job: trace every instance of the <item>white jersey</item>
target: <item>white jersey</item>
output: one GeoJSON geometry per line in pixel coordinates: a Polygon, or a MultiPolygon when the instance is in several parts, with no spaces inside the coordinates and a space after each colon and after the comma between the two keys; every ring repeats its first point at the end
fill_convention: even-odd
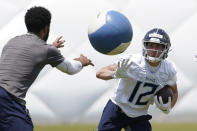
{"type": "Polygon", "coordinates": [[[176,82],[177,78],[176,77],[176,72],[175,65],[167,60],[162,60],[159,66],[155,68],[151,67],[145,60],[145,59],[142,55],[136,54],[134,55],[129,55],[125,57],[123,57],[118,61],[122,61],[123,59],[127,59],[129,58],[133,63],[128,70],[128,78],[121,78],[117,87],[112,97],[111,96],[111,100],[121,108],[124,113],[131,117],[137,117],[143,115],[147,115],[147,111],[150,104],[153,104],[153,97],[155,93],[165,85],[169,85],[173,86],[176,82]]]}

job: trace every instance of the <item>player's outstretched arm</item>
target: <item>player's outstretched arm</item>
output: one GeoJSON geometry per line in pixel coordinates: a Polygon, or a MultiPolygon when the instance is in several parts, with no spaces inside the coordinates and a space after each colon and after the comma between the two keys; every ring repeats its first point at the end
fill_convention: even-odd
{"type": "Polygon", "coordinates": [[[115,78],[129,78],[128,73],[128,71],[129,67],[134,63],[132,62],[128,62],[131,60],[127,59],[122,60],[124,61],[120,61],[116,64],[110,65],[106,67],[103,67],[102,69],[98,71],[96,75],[98,79],[99,78],[105,80],[109,80],[115,78]]]}
{"type": "Polygon", "coordinates": [[[80,57],[73,59],[75,60],[66,59],[61,63],[57,66],[56,67],[56,68],[65,73],[72,75],[77,73],[80,72],[83,67],[90,65],[94,66],[94,65],[91,61],[91,60],[86,57],[85,56],[81,54],[80,57]]]}
{"type": "Polygon", "coordinates": [[[94,63],[93,65],[92,61],[82,54],[81,53],[80,57],[74,59],[74,60],[79,61],[82,65],[84,67],[89,65],[94,66],[94,63]]]}
{"type": "Polygon", "coordinates": [[[96,74],[96,77],[103,80],[109,80],[114,78],[114,76],[113,76],[115,71],[117,67],[117,65],[115,64],[111,65],[101,68],[96,74]]]}

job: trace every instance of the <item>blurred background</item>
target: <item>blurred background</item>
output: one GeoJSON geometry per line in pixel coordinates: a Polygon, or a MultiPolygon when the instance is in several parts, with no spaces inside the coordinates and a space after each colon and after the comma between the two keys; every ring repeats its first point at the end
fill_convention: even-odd
{"type": "MultiPolygon", "coordinates": [[[[169,115],[165,115],[153,106],[150,107],[149,114],[153,115],[152,123],[197,123],[197,104],[195,104],[197,92],[196,84],[197,72],[196,68],[197,64],[195,60],[197,53],[196,35],[197,25],[197,0],[57,0],[1,0],[0,9],[0,48],[1,50],[8,40],[14,36],[23,34],[27,32],[24,23],[24,16],[27,9],[33,6],[43,6],[50,10],[52,14],[52,18],[51,29],[48,42],[49,44],[54,41],[57,37],[62,35],[66,42],[65,47],[60,49],[63,55],[70,58],[78,57],[81,53],[91,59],[96,67],[88,67],[75,76],[70,76],[48,66],[46,66],[30,89],[26,97],[27,105],[30,111],[33,121],[37,125],[55,125],[68,124],[74,126],[88,124],[91,128],[85,130],[92,130],[96,127],[101,115],[102,111],[112,92],[117,82],[116,80],[104,81],[96,78],[96,71],[102,67],[110,64],[116,60],[119,56],[131,53],[142,52],[142,39],[147,31],[155,27],[163,28],[170,35],[172,46],[172,50],[169,54],[169,59],[175,62],[178,72],[178,86],[179,96],[177,104],[169,115]],[[91,46],[88,39],[88,26],[93,18],[98,12],[106,9],[117,10],[127,16],[131,23],[134,33],[131,45],[124,53],[114,56],[109,56],[101,54],[95,51],[91,46]]],[[[185,124],[177,124],[179,127],[185,124]]],[[[76,129],[67,129],[70,130],[78,130],[76,129]]],[[[41,130],[36,127],[36,130],[41,130]]]]}

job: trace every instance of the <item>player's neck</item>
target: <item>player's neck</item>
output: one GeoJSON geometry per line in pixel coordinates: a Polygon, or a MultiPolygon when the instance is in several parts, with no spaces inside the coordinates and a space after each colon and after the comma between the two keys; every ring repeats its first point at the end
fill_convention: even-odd
{"type": "Polygon", "coordinates": [[[160,61],[158,62],[153,63],[148,61],[147,59],[146,61],[150,66],[155,67],[159,66],[161,62],[160,61]]]}
{"type": "Polygon", "coordinates": [[[26,33],[31,34],[38,36],[37,37],[41,38],[43,36],[39,33],[29,32],[26,33]]]}

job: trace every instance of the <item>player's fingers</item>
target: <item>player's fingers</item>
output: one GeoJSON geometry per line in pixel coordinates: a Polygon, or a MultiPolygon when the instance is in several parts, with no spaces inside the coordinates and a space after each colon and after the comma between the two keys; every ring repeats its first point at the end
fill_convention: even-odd
{"type": "Polygon", "coordinates": [[[163,105],[163,101],[161,96],[159,96],[159,101],[161,105],[163,105]]]}
{"type": "Polygon", "coordinates": [[[95,65],[91,62],[90,61],[89,65],[93,66],[95,65]]]}
{"type": "Polygon", "coordinates": [[[56,48],[60,48],[64,47],[64,45],[60,45],[56,48]]]}
{"type": "Polygon", "coordinates": [[[121,67],[123,67],[125,62],[125,60],[124,58],[121,64],[121,67]]]}
{"type": "Polygon", "coordinates": [[[94,65],[90,59],[89,60],[89,65],[94,66],[94,65]]]}
{"type": "Polygon", "coordinates": [[[61,36],[59,37],[57,37],[55,41],[56,42],[57,42],[63,37],[61,36]]]}
{"type": "Polygon", "coordinates": [[[80,58],[81,57],[85,59],[87,59],[87,57],[82,54],[80,54],[80,58]]]}
{"type": "Polygon", "coordinates": [[[161,102],[160,104],[158,96],[155,96],[155,103],[159,109],[161,106],[161,102]]]}
{"type": "Polygon", "coordinates": [[[119,60],[118,64],[118,68],[120,68],[120,64],[121,65],[119,60]]]}
{"type": "Polygon", "coordinates": [[[171,103],[171,97],[168,97],[168,102],[171,103]]]}
{"type": "Polygon", "coordinates": [[[129,59],[126,59],[124,65],[124,67],[128,68],[126,67],[128,67],[127,63],[128,65],[129,59]]]}
{"type": "Polygon", "coordinates": [[[63,40],[59,41],[60,44],[64,44],[65,42],[65,40],[63,40]]]}
{"type": "Polygon", "coordinates": [[[128,68],[134,63],[132,61],[128,64],[127,68],[128,68]]]}
{"type": "Polygon", "coordinates": [[[156,103],[158,105],[159,104],[158,99],[158,97],[156,96],[154,96],[155,105],[156,103]]]}
{"type": "Polygon", "coordinates": [[[155,94],[154,99],[156,102],[157,100],[157,96],[155,94]]]}
{"type": "Polygon", "coordinates": [[[62,46],[65,42],[65,40],[61,40],[63,41],[58,41],[57,43],[58,45],[56,46],[62,46]]]}
{"type": "Polygon", "coordinates": [[[171,107],[171,97],[168,97],[168,102],[165,104],[167,108],[171,107]]]}

